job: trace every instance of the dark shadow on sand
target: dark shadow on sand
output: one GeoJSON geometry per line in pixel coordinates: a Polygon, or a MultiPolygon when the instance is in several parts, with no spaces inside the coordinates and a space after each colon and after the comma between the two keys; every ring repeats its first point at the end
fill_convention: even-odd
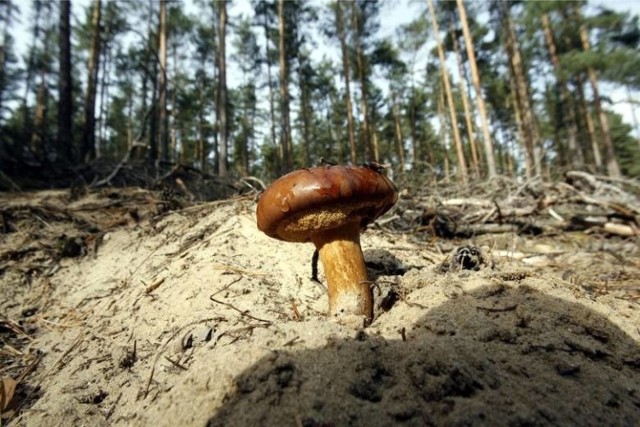
{"type": "Polygon", "coordinates": [[[633,426],[640,422],[640,347],[635,341],[607,319],[583,306],[545,295],[528,287],[487,286],[458,297],[426,313],[412,325],[407,324],[407,341],[385,339],[361,332],[348,339],[330,342],[322,349],[276,352],[262,359],[236,378],[236,390],[221,410],[209,419],[209,426],[358,426],[489,425],[534,426],[558,425],[601,426],[606,425],[633,426]]]}

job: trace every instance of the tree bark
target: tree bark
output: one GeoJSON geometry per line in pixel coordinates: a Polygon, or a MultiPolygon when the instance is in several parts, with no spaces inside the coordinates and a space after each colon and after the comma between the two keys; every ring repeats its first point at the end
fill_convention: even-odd
{"type": "Polygon", "coordinates": [[[584,118],[591,143],[591,150],[595,167],[598,172],[603,168],[603,164],[600,146],[596,134],[595,125],[590,111],[589,110],[584,92],[584,79],[579,75],[576,80],[576,89],[579,101],[579,106],[581,114],[584,118]]]}
{"type": "Polygon", "coordinates": [[[443,49],[439,34],[439,29],[432,0],[427,0],[437,49],[441,68],[441,74],[445,92],[446,100],[448,106],[452,130],[458,163],[459,180],[464,184],[467,184],[468,180],[467,168],[463,149],[459,132],[454,102],[443,49]]]}
{"type": "MultiPolygon", "coordinates": [[[[590,66],[588,69],[588,75],[594,99],[594,106],[599,119],[601,133],[603,138],[606,158],[606,166],[609,175],[614,178],[621,178],[621,173],[620,168],[616,157],[608,121],[607,114],[602,107],[602,102],[600,97],[596,71],[590,66]]],[[[582,21],[579,8],[574,5],[574,11],[576,18],[580,24],[580,37],[583,49],[587,53],[590,49],[590,45],[586,25],[582,21]]]]}
{"type": "Polygon", "coordinates": [[[277,143],[275,109],[274,92],[271,61],[269,54],[269,45],[271,40],[269,32],[268,21],[268,11],[265,10],[263,17],[263,28],[265,36],[265,57],[267,68],[267,79],[269,95],[270,130],[270,134],[273,147],[277,150],[277,154],[275,158],[276,162],[276,170],[278,175],[280,175],[284,172],[281,165],[284,163],[284,154],[282,150],[282,146],[277,143]]]}
{"type": "Polygon", "coordinates": [[[219,9],[218,41],[218,62],[219,76],[218,80],[219,84],[218,90],[219,92],[218,103],[218,118],[220,137],[219,145],[218,168],[218,172],[220,176],[227,176],[228,150],[228,140],[227,107],[228,103],[227,98],[226,67],[226,29],[227,21],[226,0],[222,0],[219,4],[220,10],[219,9]]]}
{"type": "Polygon", "coordinates": [[[159,126],[158,132],[160,144],[160,156],[162,161],[168,162],[169,158],[168,118],[167,109],[167,40],[168,36],[167,15],[167,0],[161,0],[160,5],[159,38],[159,60],[160,64],[159,77],[159,126]]]}
{"type": "Polygon", "coordinates": [[[291,138],[289,103],[289,79],[288,62],[286,57],[285,44],[286,33],[285,32],[285,21],[284,0],[278,0],[279,34],[279,51],[280,73],[281,117],[281,143],[284,160],[284,172],[290,172],[293,168],[293,162],[291,138]]]}
{"type": "Polygon", "coordinates": [[[70,24],[71,8],[71,0],[60,2],[60,34],[59,38],[60,58],[59,82],[58,121],[58,153],[64,161],[73,162],[73,136],[72,132],[73,112],[72,80],[71,69],[71,28],[70,24]]]}
{"type": "Polygon", "coordinates": [[[335,7],[337,32],[341,47],[342,59],[343,77],[345,84],[345,101],[347,113],[348,135],[349,140],[350,158],[353,164],[357,164],[357,156],[353,112],[351,97],[350,82],[350,65],[347,45],[345,31],[343,13],[340,1],[337,1],[335,7]]]}
{"type": "Polygon", "coordinates": [[[305,81],[304,68],[306,65],[306,59],[301,51],[298,55],[299,57],[298,70],[298,74],[300,97],[300,104],[303,128],[303,133],[302,131],[305,161],[304,167],[311,167],[311,104],[309,98],[309,82],[305,81]]]}
{"type": "Polygon", "coordinates": [[[453,43],[454,52],[456,57],[456,61],[458,68],[459,76],[458,83],[463,105],[466,126],[472,157],[472,166],[475,178],[480,178],[481,175],[478,152],[474,129],[473,119],[467,92],[465,86],[465,74],[459,47],[458,41],[453,23],[455,21],[451,20],[450,27],[450,32],[453,43]]]}
{"type": "Polygon", "coordinates": [[[483,135],[483,139],[485,155],[485,159],[487,164],[487,171],[490,178],[497,175],[492,139],[489,129],[490,125],[483,97],[482,88],[479,75],[473,42],[469,28],[465,8],[462,0],[457,0],[457,6],[463,31],[464,39],[474,86],[476,93],[476,101],[481,120],[483,135]]]}
{"type": "Polygon", "coordinates": [[[514,26],[511,16],[508,3],[502,3],[503,15],[507,32],[507,37],[506,41],[507,49],[511,62],[511,70],[514,75],[519,104],[521,110],[523,127],[525,134],[523,135],[526,149],[525,154],[525,158],[529,178],[540,175],[540,158],[537,145],[539,141],[536,119],[531,104],[529,97],[528,83],[526,77],[514,26]]]}
{"type": "Polygon", "coordinates": [[[400,118],[400,115],[398,111],[398,105],[395,94],[392,94],[393,97],[392,102],[393,102],[392,111],[394,122],[396,140],[396,144],[399,163],[399,169],[403,174],[405,170],[404,142],[403,144],[404,140],[400,118]]]}
{"type": "Polygon", "coordinates": [[[366,66],[362,46],[362,24],[359,18],[358,4],[356,0],[352,2],[352,23],[354,30],[355,38],[356,62],[361,90],[361,96],[360,100],[363,119],[362,123],[363,129],[363,140],[365,148],[369,151],[369,155],[375,162],[379,161],[379,150],[377,145],[371,137],[371,126],[368,105],[368,95],[367,80],[365,66],[366,66]]]}
{"type": "Polygon", "coordinates": [[[101,0],[94,0],[92,16],[92,25],[93,29],[91,49],[88,62],[88,69],[87,88],[85,101],[82,159],[85,163],[95,158],[96,154],[95,147],[95,108],[97,88],[97,81],[100,55],[101,33],[100,29],[101,25],[101,0]]]}
{"type": "Polygon", "coordinates": [[[577,142],[577,127],[575,110],[568,91],[566,79],[562,78],[561,73],[559,57],[558,58],[556,43],[553,34],[548,13],[544,13],[541,18],[545,40],[552,64],[556,73],[556,78],[560,91],[560,101],[566,114],[563,114],[563,124],[568,133],[568,161],[574,169],[582,169],[584,166],[584,156],[577,142]]]}

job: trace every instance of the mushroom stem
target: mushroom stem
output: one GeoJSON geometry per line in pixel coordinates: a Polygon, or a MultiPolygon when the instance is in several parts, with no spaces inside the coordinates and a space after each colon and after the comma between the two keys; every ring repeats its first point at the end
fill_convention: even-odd
{"type": "Polygon", "coordinates": [[[324,231],[315,235],[311,239],[318,249],[319,255],[327,281],[329,298],[329,311],[332,316],[339,316],[351,314],[364,316],[367,323],[371,322],[373,315],[373,297],[371,288],[369,283],[364,259],[360,245],[360,221],[354,221],[340,227],[324,231]]]}

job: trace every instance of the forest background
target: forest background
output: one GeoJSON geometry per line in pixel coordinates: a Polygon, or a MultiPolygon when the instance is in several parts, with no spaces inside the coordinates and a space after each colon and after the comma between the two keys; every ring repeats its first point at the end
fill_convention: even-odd
{"type": "Polygon", "coordinates": [[[640,127],[636,114],[640,84],[640,28],[637,15],[582,1],[349,1],[147,1],[34,1],[30,3],[2,0],[0,4],[0,187],[55,185],[51,176],[69,175],[86,183],[104,182],[112,165],[152,177],[179,166],[208,175],[272,179],[291,170],[327,162],[356,164],[373,161],[387,165],[391,176],[467,182],[502,175],[525,178],[557,175],[573,168],[618,177],[640,175],[640,127]],[[395,24],[398,11],[406,10],[407,19],[395,24]]]}

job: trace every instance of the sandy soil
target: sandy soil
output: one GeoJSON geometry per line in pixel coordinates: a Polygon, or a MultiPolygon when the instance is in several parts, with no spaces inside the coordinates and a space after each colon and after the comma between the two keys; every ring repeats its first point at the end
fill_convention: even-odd
{"type": "MultiPolygon", "coordinates": [[[[611,254],[603,240],[593,236],[583,241],[564,237],[527,239],[516,236],[488,236],[473,242],[422,241],[409,234],[398,234],[374,225],[361,236],[370,276],[375,279],[376,317],[372,325],[358,331],[326,317],[326,288],[310,279],[313,245],[278,242],[256,230],[254,200],[246,198],[206,204],[160,215],[123,209],[110,216],[120,220],[94,234],[76,219],[64,230],[43,216],[39,232],[84,239],[81,253],[39,258],[33,230],[15,229],[1,235],[0,253],[5,250],[0,279],[0,312],[29,335],[27,340],[4,328],[0,334],[23,358],[42,359],[18,387],[19,413],[5,412],[10,425],[202,425],[221,426],[556,425],[637,425],[640,421],[640,303],[612,285],[623,275],[629,283],[640,283],[640,255],[635,241],[627,240],[626,252],[611,254]],[[470,243],[483,247],[486,262],[479,271],[441,269],[456,246],[470,243]],[[7,248],[17,243],[31,250],[10,259],[7,248]],[[529,254],[521,260],[508,255],[512,252],[529,254]],[[86,245],[88,234],[99,244],[86,245]],[[25,265],[40,266],[27,272],[25,265]]],[[[3,196],[4,206],[43,203],[77,211],[106,193],[87,195],[70,202],[64,192],[50,192],[24,198],[3,196]]],[[[4,352],[2,376],[11,375],[11,359],[4,352]]],[[[130,196],[142,203],[146,194],[132,190],[130,196]]]]}

